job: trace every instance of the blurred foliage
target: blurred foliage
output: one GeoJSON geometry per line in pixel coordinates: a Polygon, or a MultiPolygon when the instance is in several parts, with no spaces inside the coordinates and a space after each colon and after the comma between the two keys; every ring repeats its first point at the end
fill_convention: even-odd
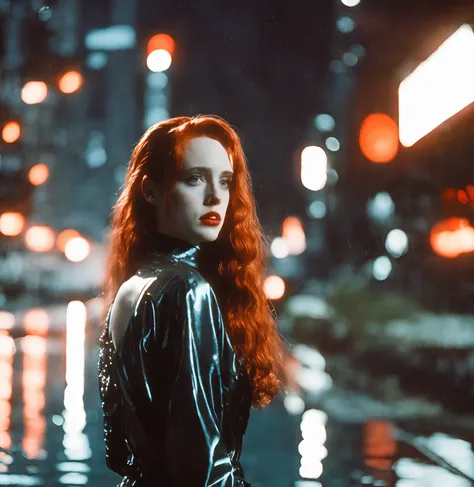
{"type": "Polygon", "coordinates": [[[366,288],[345,284],[335,288],[331,294],[326,298],[328,304],[332,307],[334,314],[334,318],[341,320],[347,323],[355,322],[364,323],[378,323],[383,324],[393,320],[400,320],[412,317],[424,311],[421,305],[411,297],[395,292],[376,292],[366,288]]]}

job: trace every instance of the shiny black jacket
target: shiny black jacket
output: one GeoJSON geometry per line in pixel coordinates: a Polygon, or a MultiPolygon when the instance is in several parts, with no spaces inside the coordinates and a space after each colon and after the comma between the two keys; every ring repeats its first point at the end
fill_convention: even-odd
{"type": "Polygon", "coordinates": [[[100,342],[99,381],[103,412],[107,466],[124,477],[121,486],[214,487],[242,487],[251,485],[244,479],[243,470],[239,462],[243,436],[247,427],[252,397],[249,376],[236,356],[223,323],[217,300],[212,288],[199,272],[197,264],[199,249],[181,241],[159,235],[160,246],[137,273],[121,287],[107,316],[105,329],[100,342]]]}

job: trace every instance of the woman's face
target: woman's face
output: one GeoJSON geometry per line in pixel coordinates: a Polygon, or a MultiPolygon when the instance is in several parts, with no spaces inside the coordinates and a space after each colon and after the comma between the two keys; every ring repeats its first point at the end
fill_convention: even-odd
{"type": "Polygon", "coordinates": [[[211,242],[216,240],[223,225],[230,198],[230,188],[233,173],[229,157],[224,147],[216,140],[206,137],[198,137],[187,140],[183,145],[183,155],[182,166],[171,194],[166,214],[162,218],[158,217],[158,231],[167,235],[184,240],[194,245],[204,242],[211,242]]]}

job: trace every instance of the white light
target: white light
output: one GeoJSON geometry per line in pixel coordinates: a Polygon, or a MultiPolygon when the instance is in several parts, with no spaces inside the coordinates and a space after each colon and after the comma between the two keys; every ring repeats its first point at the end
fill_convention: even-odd
{"type": "Polygon", "coordinates": [[[314,120],[314,124],[317,129],[322,132],[328,132],[332,131],[335,127],[335,121],[333,117],[331,115],[327,114],[320,114],[316,116],[314,120]]]}
{"type": "Polygon", "coordinates": [[[315,191],[323,189],[327,182],[327,156],[325,151],[321,147],[313,146],[308,146],[302,151],[301,158],[301,179],[303,186],[310,190],[315,191]]]}
{"type": "Polygon", "coordinates": [[[370,217],[375,220],[379,221],[383,221],[388,219],[392,217],[394,212],[395,206],[393,201],[389,193],[385,192],[381,192],[376,195],[373,199],[368,201],[367,206],[367,212],[370,217]]]}
{"type": "Polygon", "coordinates": [[[386,256],[381,256],[376,259],[373,264],[373,275],[376,280],[382,281],[388,278],[392,270],[392,265],[390,259],[386,256]]]}
{"type": "Polygon", "coordinates": [[[471,27],[466,24],[461,27],[438,48],[427,60],[422,63],[399,85],[399,140],[404,146],[410,147],[445,121],[463,109],[474,101],[474,33],[471,27]]]}
{"type": "Polygon", "coordinates": [[[337,19],[336,26],[337,24],[337,29],[342,33],[348,33],[352,32],[355,28],[355,23],[353,19],[351,17],[347,16],[341,16],[341,17],[337,19]]]}
{"type": "Polygon", "coordinates": [[[360,0],[341,0],[341,3],[346,6],[349,7],[353,7],[357,6],[360,2],[360,0]]]}
{"type": "Polygon", "coordinates": [[[327,212],[325,203],[321,201],[315,201],[311,202],[308,208],[308,215],[315,219],[320,219],[325,217],[327,212]]]}
{"type": "Polygon", "coordinates": [[[352,67],[356,65],[357,64],[359,59],[357,55],[352,52],[345,52],[342,59],[344,63],[348,66],[352,67]]]}
{"type": "Polygon", "coordinates": [[[289,254],[289,250],[288,241],[285,239],[281,237],[276,237],[273,241],[271,245],[271,252],[274,257],[280,259],[287,257],[289,254]]]}
{"type": "Polygon", "coordinates": [[[87,435],[83,431],[86,424],[86,415],[83,398],[84,394],[85,348],[85,331],[87,316],[85,305],[78,300],[68,303],[66,315],[66,385],[64,393],[64,407],[63,416],[64,420],[63,427],[64,432],[63,443],[65,454],[68,460],[74,461],[90,459],[92,453],[87,435]]]}
{"type": "Polygon", "coordinates": [[[48,92],[47,86],[44,82],[40,81],[30,81],[25,84],[22,89],[21,93],[21,97],[22,101],[26,104],[38,104],[42,102],[46,99],[48,92]]]}
{"type": "Polygon", "coordinates": [[[289,392],[284,398],[283,402],[285,407],[287,411],[290,415],[298,415],[303,413],[305,408],[305,403],[303,399],[297,394],[293,392],[289,392]]]}
{"type": "Polygon", "coordinates": [[[328,137],[325,142],[325,144],[328,149],[329,150],[333,152],[338,151],[340,148],[340,144],[339,140],[335,137],[328,137]]]}
{"type": "Polygon", "coordinates": [[[147,65],[149,69],[153,72],[161,72],[165,71],[170,67],[172,62],[172,58],[171,54],[167,51],[163,49],[159,49],[154,51],[153,51],[148,55],[147,60],[147,65]]]}
{"type": "Polygon", "coordinates": [[[90,252],[90,245],[88,241],[82,237],[74,237],[67,242],[64,253],[68,260],[72,262],[80,262],[86,259],[90,252]]]}
{"type": "Polygon", "coordinates": [[[388,234],[386,238],[385,246],[387,250],[393,257],[397,258],[401,256],[407,252],[408,248],[408,239],[407,234],[403,231],[399,229],[392,229],[388,234]]]}

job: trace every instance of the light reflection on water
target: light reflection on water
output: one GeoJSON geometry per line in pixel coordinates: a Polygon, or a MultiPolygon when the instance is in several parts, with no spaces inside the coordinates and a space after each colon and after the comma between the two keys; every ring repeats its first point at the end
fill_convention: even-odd
{"type": "Polygon", "coordinates": [[[327,417],[326,413],[315,409],[309,409],[302,416],[300,427],[303,439],[298,446],[298,450],[301,456],[301,463],[299,473],[302,478],[309,479],[317,479],[323,474],[323,467],[322,460],[328,455],[328,451],[324,445],[326,441],[327,437],[326,427],[327,417]]]}
{"type": "Polygon", "coordinates": [[[21,348],[23,356],[22,386],[23,396],[23,410],[24,432],[22,443],[23,452],[27,458],[31,459],[44,458],[47,452],[43,449],[46,427],[46,422],[43,412],[45,405],[45,395],[44,390],[46,382],[47,366],[46,339],[38,336],[27,336],[21,339],[21,348]]]}
{"type": "MultiPolygon", "coordinates": [[[[11,436],[9,431],[10,427],[11,409],[12,384],[13,370],[13,359],[15,351],[15,344],[13,338],[3,333],[0,333],[0,448],[7,450],[11,449],[11,436]]],[[[2,458],[2,465],[6,465],[2,458]]]]}
{"type": "Polygon", "coordinates": [[[66,387],[64,393],[64,408],[63,415],[64,419],[63,428],[64,432],[63,443],[65,454],[68,459],[77,461],[89,459],[92,453],[87,435],[83,431],[86,425],[86,414],[84,406],[84,383],[85,361],[85,339],[86,309],[84,304],[78,301],[74,301],[68,304],[67,312],[66,335],[66,387]]]}

